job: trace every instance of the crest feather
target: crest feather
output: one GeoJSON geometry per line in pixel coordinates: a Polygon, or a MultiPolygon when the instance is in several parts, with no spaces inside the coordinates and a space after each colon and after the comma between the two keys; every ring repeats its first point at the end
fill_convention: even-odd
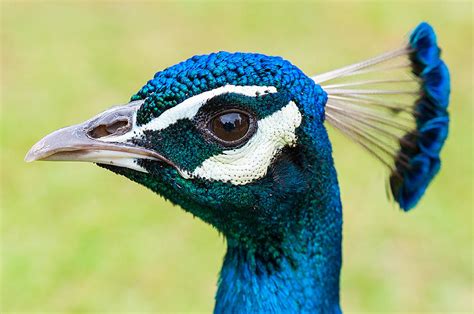
{"type": "Polygon", "coordinates": [[[437,45],[436,35],[430,25],[423,21],[410,35],[408,44],[401,48],[370,59],[313,77],[314,81],[328,93],[328,99],[325,109],[325,115],[327,122],[360,145],[390,170],[389,185],[393,196],[403,210],[409,210],[417,204],[429,184],[440,169],[440,151],[448,134],[449,118],[447,107],[449,103],[450,79],[448,68],[440,58],[440,49],[437,45]]]}

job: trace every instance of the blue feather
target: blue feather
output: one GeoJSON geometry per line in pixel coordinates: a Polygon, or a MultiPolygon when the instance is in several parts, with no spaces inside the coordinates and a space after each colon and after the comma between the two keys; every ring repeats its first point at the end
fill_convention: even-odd
{"type": "Polygon", "coordinates": [[[436,66],[428,66],[421,72],[420,77],[423,82],[423,89],[427,98],[431,101],[434,105],[444,109],[448,106],[449,102],[450,88],[450,80],[449,71],[447,67],[443,61],[439,61],[436,66]]]}
{"type": "MultiPolygon", "coordinates": [[[[410,46],[413,50],[410,57],[413,68],[413,73],[421,79],[423,95],[415,105],[415,109],[417,129],[408,136],[414,141],[416,147],[409,148],[400,141],[401,148],[399,153],[400,159],[396,163],[396,169],[390,179],[392,193],[402,209],[406,211],[414,207],[419,201],[430,183],[440,169],[440,160],[439,155],[448,134],[449,120],[447,109],[449,103],[450,87],[450,77],[448,68],[440,58],[440,49],[437,45],[436,35],[432,27],[424,22],[414,29],[410,37],[410,46]],[[401,155],[409,156],[408,167],[402,165],[401,155]]],[[[407,136],[402,139],[407,141],[407,136]]]]}
{"type": "Polygon", "coordinates": [[[410,46],[416,52],[412,55],[412,59],[415,63],[425,67],[435,66],[440,60],[440,50],[437,44],[436,34],[431,26],[427,22],[422,22],[417,26],[411,34],[410,39],[410,46]]]}

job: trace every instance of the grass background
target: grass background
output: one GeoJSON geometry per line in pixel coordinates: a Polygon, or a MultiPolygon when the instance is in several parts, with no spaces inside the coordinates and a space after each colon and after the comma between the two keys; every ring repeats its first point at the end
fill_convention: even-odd
{"type": "Polygon", "coordinates": [[[194,55],[221,50],[258,52],[286,57],[308,74],[315,74],[357,61],[398,46],[408,32],[422,20],[430,21],[437,30],[443,53],[452,75],[451,131],[442,156],[443,168],[418,207],[406,215],[387,202],[384,187],[385,171],[360,149],[331,130],[345,211],[344,238],[344,262],[342,274],[342,307],[347,312],[473,312],[473,232],[473,101],[472,97],[473,7],[471,2],[341,2],[182,2],[178,3],[164,2],[1,2],[1,267],[1,312],[128,312],[185,311],[208,312],[212,309],[217,275],[225,249],[225,242],[212,228],[139,186],[91,164],[74,163],[23,163],[23,157],[33,143],[52,130],[82,121],[111,105],[124,103],[157,71],[194,55]]]}

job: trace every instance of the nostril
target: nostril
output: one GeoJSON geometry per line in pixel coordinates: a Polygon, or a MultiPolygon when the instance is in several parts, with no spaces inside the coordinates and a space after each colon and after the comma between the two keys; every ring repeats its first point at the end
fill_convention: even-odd
{"type": "Polygon", "coordinates": [[[123,128],[125,129],[128,125],[128,121],[124,120],[120,120],[108,125],[106,125],[106,129],[110,134],[114,134],[117,133],[123,128]]]}
{"type": "Polygon", "coordinates": [[[114,135],[118,135],[126,133],[130,128],[128,120],[119,120],[109,124],[103,124],[99,125],[88,132],[88,135],[93,138],[99,138],[114,134],[114,135]]]}
{"type": "Polygon", "coordinates": [[[107,130],[105,125],[100,125],[96,127],[88,132],[88,135],[93,138],[100,138],[111,134],[107,131],[107,130]]]}

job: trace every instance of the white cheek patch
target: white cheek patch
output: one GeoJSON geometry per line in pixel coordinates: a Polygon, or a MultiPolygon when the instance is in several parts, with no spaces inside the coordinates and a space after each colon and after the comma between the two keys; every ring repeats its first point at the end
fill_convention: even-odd
{"type": "Polygon", "coordinates": [[[225,151],[218,155],[208,158],[198,167],[192,172],[191,176],[231,183],[235,185],[244,185],[261,178],[265,176],[272,161],[279,152],[286,146],[294,146],[296,143],[296,137],[295,130],[301,123],[302,117],[298,108],[294,102],[291,102],[283,108],[258,122],[258,129],[251,139],[243,146],[239,148],[225,151]]]}
{"type": "Polygon", "coordinates": [[[228,93],[234,93],[246,96],[255,97],[259,95],[264,95],[270,93],[276,93],[277,89],[272,86],[244,86],[226,85],[197,95],[189,98],[177,105],[165,111],[159,116],[153,119],[146,124],[139,126],[136,125],[136,113],[133,118],[133,126],[131,131],[125,134],[117,136],[108,136],[100,139],[101,141],[112,142],[125,142],[130,139],[144,134],[145,131],[155,131],[162,130],[182,119],[193,119],[203,105],[210,99],[216,96],[228,93]]]}

